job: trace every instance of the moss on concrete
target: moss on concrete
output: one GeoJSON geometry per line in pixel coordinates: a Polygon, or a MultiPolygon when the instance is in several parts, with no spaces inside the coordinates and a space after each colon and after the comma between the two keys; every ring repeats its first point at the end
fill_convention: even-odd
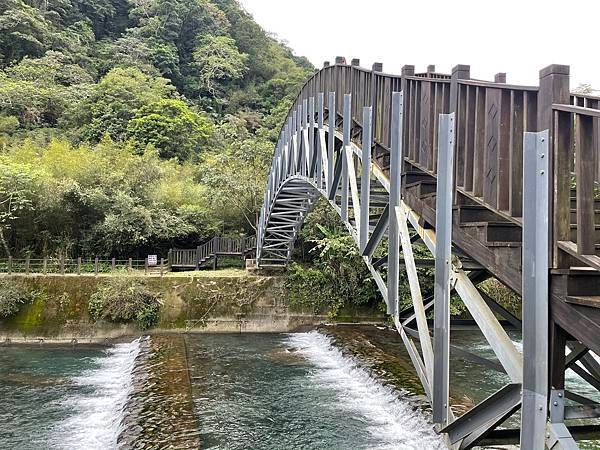
{"type": "MultiPolygon", "coordinates": [[[[328,320],[326,316],[318,316],[307,310],[289,308],[284,276],[253,276],[243,272],[235,274],[228,270],[221,274],[220,271],[204,273],[200,276],[193,274],[171,275],[167,277],[142,277],[150,289],[160,294],[161,300],[160,319],[154,331],[289,331],[298,327],[322,323],[328,320]]],[[[36,293],[35,301],[21,310],[17,315],[0,322],[0,337],[29,339],[42,337],[59,339],[112,337],[140,332],[134,326],[101,322],[96,323],[89,317],[88,306],[89,299],[102,283],[106,283],[109,277],[80,276],[52,276],[21,277],[30,289],[36,293]]],[[[354,322],[362,320],[379,320],[382,316],[375,310],[364,309],[347,311],[340,315],[337,321],[354,322]]]]}

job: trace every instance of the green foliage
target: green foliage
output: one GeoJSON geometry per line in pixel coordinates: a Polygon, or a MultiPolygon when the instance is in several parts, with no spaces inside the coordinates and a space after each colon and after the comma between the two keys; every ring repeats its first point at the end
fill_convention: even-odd
{"type": "Polygon", "coordinates": [[[36,294],[28,289],[26,285],[20,280],[9,278],[2,278],[0,281],[0,318],[6,318],[18,313],[22,306],[32,303],[36,294]]]}
{"type": "Polygon", "coordinates": [[[273,149],[273,143],[258,133],[253,134],[249,132],[240,119],[230,116],[228,121],[219,126],[215,139],[221,148],[221,152],[213,152],[204,156],[201,166],[201,179],[203,183],[210,187],[209,198],[213,210],[221,213],[225,222],[236,223],[241,228],[249,232],[255,230],[259,212],[263,200],[264,186],[271,162],[273,149]],[[236,220],[236,216],[244,221],[236,220]]]}
{"type": "Polygon", "coordinates": [[[19,128],[20,124],[19,119],[14,116],[0,116],[0,134],[11,134],[15,132],[19,128]]]}
{"type": "Polygon", "coordinates": [[[200,40],[198,47],[194,50],[193,55],[194,64],[198,72],[199,91],[203,92],[207,92],[211,94],[215,94],[219,83],[239,79],[247,69],[245,65],[247,57],[238,51],[232,38],[225,36],[204,35],[200,40]]]}
{"type": "Polygon", "coordinates": [[[304,267],[298,264],[292,264],[289,271],[288,284],[292,301],[297,304],[311,306],[317,313],[327,309],[331,317],[335,317],[343,306],[368,304],[377,302],[378,292],[374,281],[368,271],[351,236],[330,231],[320,225],[320,229],[324,237],[314,240],[315,246],[311,251],[315,254],[315,258],[312,262],[312,267],[304,267]]]}
{"type": "Polygon", "coordinates": [[[189,245],[188,240],[204,239],[214,233],[217,225],[209,214],[204,186],[191,182],[196,175],[197,168],[193,165],[161,160],[155,150],[149,149],[142,154],[133,153],[131,147],[105,140],[94,147],[74,146],[63,140],[52,140],[47,146],[39,147],[28,142],[13,147],[0,158],[0,228],[13,248],[19,253],[29,251],[41,255],[88,255],[132,257],[167,249],[172,246],[189,245]]]}
{"type": "Polygon", "coordinates": [[[206,117],[192,111],[183,101],[164,99],[143,107],[137,112],[136,117],[129,121],[128,134],[142,147],[151,144],[158,149],[160,156],[164,158],[178,158],[183,161],[187,160],[191,156],[199,152],[213,132],[213,126],[206,117]]]}
{"type": "Polygon", "coordinates": [[[108,320],[113,322],[126,323],[135,322],[140,329],[144,330],[150,328],[158,321],[161,302],[157,294],[149,290],[145,282],[139,279],[125,276],[112,278],[98,288],[96,292],[90,297],[89,310],[91,317],[95,320],[108,320]]]}
{"type": "Polygon", "coordinates": [[[175,93],[174,89],[165,78],[148,76],[135,68],[116,68],[109,72],[95,87],[90,97],[83,106],[83,118],[87,123],[83,126],[82,138],[98,142],[105,134],[114,139],[126,139],[128,122],[135,117],[137,111],[175,93]]]}
{"type": "Polygon", "coordinates": [[[141,257],[150,252],[165,255],[168,247],[192,247],[214,233],[250,233],[254,229],[277,133],[297,89],[314,68],[260,28],[235,0],[61,0],[51,1],[7,0],[0,2],[0,224],[0,252],[17,256],[70,256],[141,257]]]}

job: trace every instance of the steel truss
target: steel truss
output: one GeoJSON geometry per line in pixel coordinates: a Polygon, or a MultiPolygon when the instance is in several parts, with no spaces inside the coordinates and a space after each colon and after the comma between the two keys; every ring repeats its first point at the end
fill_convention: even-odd
{"type": "MultiPolygon", "coordinates": [[[[523,449],[558,448],[576,448],[575,442],[564,424],[565,417],[597,416],[600,410],[597,404],[565,409],[564,398],[569,396],[584,404],[586,399],[567,392],[550,392],[554,404],[548,421],[548,273],[547,269],[548,241],[548,199],[548,133],[524,133],[524,191],[523,260],[524,310],[523,323],[478,288],[477,284],[489,276],[475,267],[469,268],[462,254],[452,247],[452,213],[455,131],[455,114],[440,114],[438,134],[438,169],[435,230],[405,203],[402,196],[403,147],[403,92],[394,92],[392,96],[390,165],[388,176],[372,160],[372,107],[363,108],[360,146],[352,140],[351,94],[343,95],[343,117],[325,108],[325,95],[321,93],[302,102],[299,108],[291,112],[281,132],[264,196],[257,236],[257,262],[260,267],[284,266],[289,262],[295,239],[307,215],[319,197],[324,197],[339,215],[356,244],[386,303],[387,309],[406,347],[433,410],[433,420],[452,448],[470,448],[489,438],[496,428],[522,408],[521,443],[523,449]],[[457,419],[449,404],[450,313],[449,304],[452,290],[458,294],[497,357],[498,363],[452,347],[462,357],[476,361],[507,374],[511,382],[457,419]],[[415,241],[423,243],[435,257],[435,286],[433,295],[422,292],[417,271],[418,263],[412,252],[415,241]],[[410,311],[398,311],[399,273],[402,266],[407,273],[412,301],[410,311]],[[517,348],[495,314],[523,331],[523,355],[517,348]],[[433,308],[433,337],[427,322],[427,314],[433,308]],[[376,250],[386,246],[387,256],[374,257],[376,250]]],[[[567,359],[567,367],[579,367],[578,361],[587,361],[586,375],[600,380],[600,369],[592,358],[585,358],[587,349],[575,347],[567,359]]],[[[330,91],[327,105],[336,105],[336,94],[330,91]]]]}

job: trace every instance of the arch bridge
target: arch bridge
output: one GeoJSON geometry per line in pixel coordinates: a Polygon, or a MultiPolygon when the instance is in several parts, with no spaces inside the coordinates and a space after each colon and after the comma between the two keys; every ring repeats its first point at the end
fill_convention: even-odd
{"type": "Polygon", "coordinates": [[[400,76],[383,73],[381,63],[368,70],[338,58],[308,79],[291,109],[280,134],[266,188],[257,237],[257,263],[261,268],[287,265],[297,234],[316,200],[323,196],[340,215],[376,282],[432,406],[434,423],[453,448],[520,443],[522,449],[577,448],[576,440],[599,438],[600,404],[565,384],[565,372],[571,369],[588,383],[590,391],[600,391],[600,365],[594,355],[600,355],[600,196],[596,185],[600,178],[600,98],[569,93],[569,66],[553,65],[540,71],[539,86],[507,85],[505,74],[498,74],[493,82],[471,79],[469,66],[457,65],[450,75],[437,73],[432,65],[423,73],[416,73],[413,66],[404,66],[400,76]],[[451,408],[449,358],[466,358],[505,374],[506,385],[460,416],[451,408]],[[451,346],[449,298],[454,293],[460,298],[494,353],[494,361],[451,346]],[[514,316],[481,288],[480,283],[493,276],[521,297],[522,315],[514,316]],[[414,258],[413,246],[425,245],[436,259],[434,292],[422,292],[417,269],[422,261],[414,258]],[[413,305],[401,311],[398,306],[399,270],[406,271],[413,305]],[[522,348],[511,338],[510,329],[522,334],[522,348]]]}

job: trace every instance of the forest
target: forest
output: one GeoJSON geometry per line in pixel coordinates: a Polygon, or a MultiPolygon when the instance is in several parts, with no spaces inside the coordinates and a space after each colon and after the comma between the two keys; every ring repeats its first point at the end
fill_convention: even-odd
{"type": "Polygon", "coordinates": [[[1,257],[75,257],[79,256],[132,257],[164,252],[171,247],[193,246],[213,235],[253,234],[278,128],[300,86],[315,68],[257,25],[235,0],[5,0],[0,3],[0,251],[1,257]]]}

